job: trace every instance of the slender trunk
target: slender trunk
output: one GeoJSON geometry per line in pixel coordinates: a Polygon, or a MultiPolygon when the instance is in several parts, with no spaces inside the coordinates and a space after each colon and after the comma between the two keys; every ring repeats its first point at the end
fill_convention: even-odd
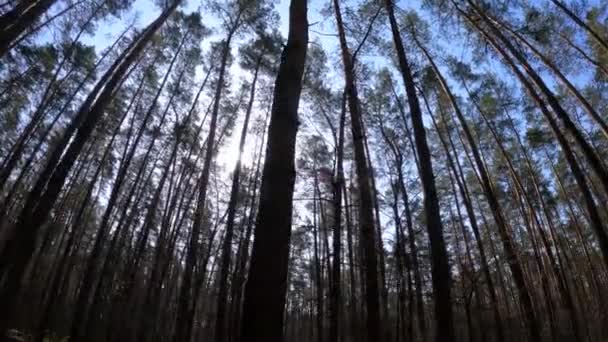
{"type": "Polygon", "coordinates": [[[232,241],[237,204],[237,198],[240,186],[241,166],[241,157],[245,146],[249,121],[255,97],[255,92],[259,69],[262,59],[259,57],[255,68],[253,80],[251,84],[250,96],[246,111],[239,144],[239,152],[236,165],[235,165],[232,177],[232,182],[228,207],[228,213],[222,250],[219,279],[219,292],[217,302],[216,325],[215,330],[216,342],[224,342],[228,334],[227,327],[225,322],[227,297],[228,295],[228,275],[231,261],[232,247],[232,241]]]}
{"type": "Polygon", "coordinates": [[[587,61],[598,68],[604,75],[604,77],[608,77],[608,67],[599,62],[595,59],[593,58],[586,52],[568,37],[566,34],[560,33],[560,37],[566,41],[566,43],[576,51],[587,61]]]}
{"type": "MultiPolygon", "coordinates": [[[[562,123],[566,131],[570,133],[579,146],[585,158],[601,182],[605,194],[608,194],[608,173],[603,162],[592,145],[587,141],[580,130],[575,124],[560,104],[556,96],[548,87],[537,72],[535,72],[523,54],[515,48],[509,39],[502,34],[502,33],[487,16],[487,15],[469,0],[467,0],[484,21],[492,32],[493,36],[484,30],[476,22],[474,25],[486,38],[500,54],[507,58],[506,50],[498,44],[497,40],[503,43],[506,48],[512,55],[523,67],[526,73],[544,96],[548,105],[562,123]]],[[[465,14],[468,20],[471,20],[469,15],[465,14]]],[[[527,83],[531,83],[528,79],[527,83]]]]}
{"type": "Polygon", "coordinates": [[[349,195],[348,195],[345,182],[342,183],[342,192],[345,204],[344,208],[345,210],[347,246],[347,254],[349,263],[349,287],[350,291],[349,306],[350,311],[349,315],[350,321],[350,334],[352,341],[359,341],[359,336],[358,331],[359,327],[358,322],[359,315],[357,309],[356,293],[357,285],[356,287],[355,264],[355,259],[353,248],[353,241],[351,215],[351,209],[349,205],[349,195]]]}
{"type": "Polygon", "coordinates": [[[448,96],[451,104],[463,130],[468,143],[471,149],[477,170],[480,176],[481,184],[490,207],[495,221],[498,227],[504,249],[507,254],[507,260],[519,293],[520,302],[524,311],[526,319],[526,324],[530,333],[531,340],[536,341],[540,341],[540,331],[534,312],[531,296],[529,291],[526,285],[523,271],[515,249],[515,244],[508,231],[508,224],[504,216],[504,214],[495,192],[494,187],[483,162],[475,139],[472,134],[466,121],[446,81],[435,64],[432,58],[426,49],[416,40],[417,44],[425,54],[431,65],[443,89],[448,96]]]}
{"type": "Polygon", "coordinates": [[[336,147],[336,168],[333,183],[333,234],[332,238],[333,242],[332,287],[330,291],[330,327],[329,342],[339,342],[340,325],[341,323],[340,316],[341,290],[341,254],[342,250],[341,241],[342,197],[342,190],[344,182],[344,174],[343,165],[345,126],[346,108],[346,96],[342,97],[342,105],[339,124],[338,143],[336,147]]]}
{"type": "MultiPolygon", "coordinates": [[[[146,127],[158,102],[161,93],[167,81],[184,41],[183,39],[166,72],[160,87],[157,91],[154,98],[145,115],[138,133],[129,152],[123,160],[123,162],[114,182],[108,203],[104,211],[94,243],[93,249],[87,260],[87,265],[78,297],[74,317],[72,324],[72,332],[71,336],[84,338],[86,333],[89,313],[89,299],[93,298],[94,303],[97,299],[96,290],[100,285],[95,286],[95,279],[97,272],[99,261],[103,253],[103,246],[110,231],[111,226],[110,221],[111,215],[118,201],[119,195],[123,184],[127,178],[127,172],[146,127]]],[[[142,163],[137,174],[137,180],[141,177],[145,163],[142,163]]],[[[147,160],[153,146],[149,144],[144,160],[147,160]]],[[[130,191],[130,195],[126,198],[129,202],[135,190],[134,184],[130,191]]],[[[124,218],[128,205],[124,205],[122,218],[124,218]]],[[[102,267],[106,267],[107,263],[106,257],[102,267]]],[[[119,235],[117,231],[114,235],[119,235]]],[[[100,283],[103,279],[98,280],[100,283]]]]}
{"type": "Polygon", "coordinates": [[[219,73],[214,98],[214,102],[209,129],[209,133],[202,172],[196,209],[193,220],[191,236],[187,246],[186,263],[183,277],[179,292],[178,307],[176,323],[177,324],[173,339],[174,342],[189,342],[191,338],[191,328],[192,316],[194,312],[190,298],[195,295],[191,292],[196,290],[193,285],[196,259],[198,257],[199,241],[204,216],[206,209],[206,199],[212,160],[215,153],[215,139],[217,122],[224,84],[227,63],[230,50],[231,41],[236,28],[235,26],[229,33],[223,45],[219,73]]]}
{"type": "Polygon", "coordinates": [[[321,266],[319,254],[319,235],[318,233],[320,226],[317,219],[318,215],[317,197],[318,191],[318,180],[316,164],[313,168],[314,176],[313,203],[313,222],[312,226],[313,232],[313,252],[314,274],[315,285],[316,303],[316,340],[319,342],[323,342],[323,317],[324,311],[323,298],[324,300],[321,266]]]}
{"type": "Polygon", "coordinates": [[[382,340],[378,281],[378,267],[375,237],[373,205],[373,200],[369,177],[370,173],[365,153],[364,140],[365,133],[362,124],[362,116],[355,75],[355,66],[347,42],[338,0],[334,0],[333,4],[338,27],[348,103],[351,120],[356,169],[360,203],[359,214],[359,220],[362,246],[364,255],[367,320],[366,325],[368,342],[382,340]]]}
{"type": "Polygon", "coordinates": [[[548,69],[552,71],[559,80],[580,103],[589,116],[597,123],[601,131],[606,138],[608,138],[608,125],[606,122],[587,100],[550,59],[520,34],[509,27],[505,23],[493,18],[490,19],[503,28],[520,41],[526,46],[545,64],[548,69]]]}
{"type": "Polygon", "coordinates": [[[423,187],[426,224],[431,246],[432,274],[435,308],[435,318],[437,322],[435,338],[437,342],[455,339],[450,289],[451,279],[449,260],[443,234],[443,229],[430,151],[426,139],[426,134],[421,111],[415,87],[415,83],[405,51],[396,19],[394,13],[394,4],[392,0],[386,0],[385,4],[388,14],[399,65],[406,91],[413,125],[416,148],[420,163],[420,175],[423,187]]]}
{"type": "MultiPolygon", "coordinates": [[[[448,166],[452,171],[465,206],[470,226],[476,241],[477,247],[480,257],[481,268],[484,274],[490,297],[490,304],[492,308],[496,330],[496,335],[499,342],[505,342],[505,337],[502,320],[500,314],[498,301],[495,286],[490,271],[485,249],[482,242],[476,215],[474,211],[466,182],[463,182],[464,177],[460,163],[458,158],[452,158],[448,144],[442,134],[428,103],[426,96],[422,94],[427,110],[432,120],[434,126],[437,132],[446,157],[448,166]]],[[[450,147],[454,147],[450,136],[450,147]]],[[[456,154],[455,148],[453,153],[456,154]]]]}

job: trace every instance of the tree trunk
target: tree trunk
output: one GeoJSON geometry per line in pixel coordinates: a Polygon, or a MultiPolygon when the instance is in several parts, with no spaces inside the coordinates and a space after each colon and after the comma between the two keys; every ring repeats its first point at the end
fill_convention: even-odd
{"type": "Polygon", "coordinates": [[[347,97],[351,120],[356,169],[360,203],[359,214],[359,222],[361,234],[361,239],[364,255],[365,279],[367,315],[367,321],[366,325],[368,342],[382,340],[378,281],[378,268],[375,238],[373,203],[369,177],[370,173],[365,153],[364,140],[365,133],[362,124],[362,117],[355,75],[355,68],[351,53],[347,44],[346,37],[338,0],[334,0],[333,4],[338,27],[344,72],[346,86],[345,90],[347,97]]]}
{"type": "Polygon", "coordinates": [[[416,92],[414,79],[407,58],[394,12],[394,5],[393,0],[386,0],[385,4],[388,14],[397,56],[407,95],[414,131],[415,142],[420,164],[420,175],[423,187],[425,216],[431,248],[432,274],[435,308],[435,318],[437,322],[435,338],[436,342],[445,341],[450,341],[455,339],[450,289],[451,283],[451,278],[449,260],[443,234],[443,229],[430,152],[426,139],[426,135],[419,103],[416,92]]]}
{"type": "Polygon", "coordinates": [[[489,204],[500,233],[503,246],[507,255],[508,263],[517,287],[522,307],[526,317],[526,323],[533,341],[540,341],[540,330],[534,314],[533,306],[530,293],[525,283],[524,274],[516,253],[515,244],[509,234],[507,226],[508,224],[504,216],[503,211],[495,193],[494,187],[483,162],[476,142],[462,113],[446,81],[443,76],[439,71],[428,51],[416,40],[417,44],[425,54],[431,65],[443,89],[449,97],[450,102],[459,121],[472,152],[476,167],[479,173],[485,196],[489,204]]]}
{"type": "Polygon", "coordinates": [[[338,342],[339,338],[341,321],[340,316],[341,292],[341,254],[342,250],[341,243],[342,196],[342,190],[344,182],[344,175],[343,164],[345,129],[346,105],[346,96],[342,97],[342,105],[339,124],[338,141],[336,148],[336,168],[333,183],[333,234],[332,238],[333,242],[332,285],[330,292],[330,327],[329,342],[338,342]]]}
{"type": "Polygon", "coordinates": [[[295,178],[295,141],[298,125],[298,117],[297,113],[301,90],[308,39],[307,0],[291,0],[290,13],[290,26],[287,44],[283,50],[275,86],[268,138],[267,149],[260,193],[260,200],[248,279],[245,290],[240,341],[244,342],[253,341],[282,342],[283,338],[283,326],[290,239],[292,216],[292,203],[295,178]]]}

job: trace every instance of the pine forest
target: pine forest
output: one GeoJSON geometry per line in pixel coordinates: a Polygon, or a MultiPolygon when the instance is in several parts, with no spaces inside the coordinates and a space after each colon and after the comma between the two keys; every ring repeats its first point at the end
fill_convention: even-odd
{"type": "Polygon", "coordinates": [[[604,0],[0,0],[0,342],[599,342],[608,342],[608,2],[604,0]]]}

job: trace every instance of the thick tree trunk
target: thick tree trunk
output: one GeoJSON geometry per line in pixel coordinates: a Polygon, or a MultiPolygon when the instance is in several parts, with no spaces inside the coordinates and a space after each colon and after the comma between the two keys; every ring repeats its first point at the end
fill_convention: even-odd
{"type": "Polygon", "coordinates": [[[255,341],[282,342],[284,333],[283,326],[292,215],[292,203],[295,178],[295,141],[298,125],[298,117],[297,113],[301,90],[308,39],[307,0],[292,0],[290,8],[290,26],[287,44],[283,50],[274,90],[274,96],[268,133],[268,142],[260,194],[260,201],[253,245],[249,275],[245,290],[240,341],[244,342],[255,341]]]}

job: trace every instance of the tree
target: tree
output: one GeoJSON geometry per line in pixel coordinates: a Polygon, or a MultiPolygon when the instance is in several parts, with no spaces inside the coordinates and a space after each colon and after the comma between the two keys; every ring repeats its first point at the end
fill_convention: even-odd
{"type": "Polygon", "coordinates": [[[292,200],[295,177],[294,165],[295,141],[298,125],[298,108],[308,40],[307,0],[292,0],[290,6],[289,22],[290,28],[287,42],[282,51],[280,64],[274,88],[274,95],[268,132],[268,140],[260,193],[260,201],[256,223],[249,273],[245,289],[242,322],[241,341],[283,341],[283,314],[285,302],[287,271],[292,215],[292,200]],[[275,271],[271,273],[266,271],[271,268],[275,271]]]}
{"type": "Polygon", "coordinates": [[[433,284],[435,295],[435,312],[437,323],[436,341],[453,340],[454,336],[450,289],[451,278],[449,262],[443,234],[443,229],[429,148],[426,139],[426,135],[419,103],[416,93],[415,84],[403,45],[399,28],[394,13],[394,4],[391,0],[387,0],[385,4],[388,14],[395,47],[411,113],[417,152],[420,160],[420,175],[424,189],[426,222],[432,250],[433,284]]]}

